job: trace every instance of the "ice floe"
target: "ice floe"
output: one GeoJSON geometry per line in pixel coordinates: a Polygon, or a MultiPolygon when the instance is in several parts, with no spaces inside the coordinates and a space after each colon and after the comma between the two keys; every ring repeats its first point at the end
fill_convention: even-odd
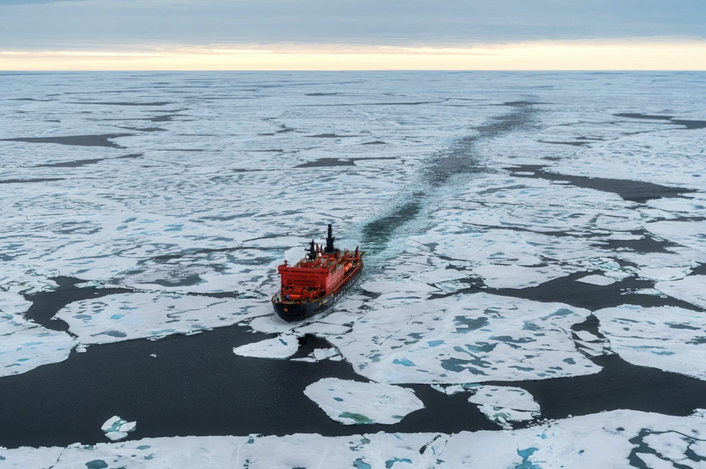
{"type": "Polygon", "coordinates": [[[61,309],[55,316],[69,324],[69,329],[82,344],[98,344],[138,338],[158,338],[173,334],[197,332],[215,327],[234,324],[262,313],[252,310],[236,299],[228,298],[215,298],[174,293],[145,293],[112,294],[105,297],[74,302],[61,309]]]}
{"type": "Polygon", "coordinates": [[[67,359],[71,351],[77,342],[66,333],[48,329],[25,319],[23,313],[29,308],[30,303],[24,300],[21,295],[14,292],[2,291],[0,288],[0,376],[5,376],[23,373],[42,365],[63,361],[67,359]]]}
{"type": "Polygon", "coordinates": [[[285,359],[295,354],[299,348],[298,337],[291,334],[282,334],[277,337],[263,340],[258,342],[247,344],[234,348],[233,352],[237,355],[245,357],[272,358],[279,359],[285,359]]]}
{"type": "Polygon", "coordinates": [[[126,438],[130,432],[133,432],[136,428],[136,422],[129,422],[117,416],[113,416],[104,423],[101,427],[101,429],[110,440],[115,441],[126,438]]]}
{"type": "Polygon", "coordinates": [[[358,373],[378,382],[395,383],[443,383],[448,384],[491,381],[512,381],[592,374],[600,371],[600,367],[594,364],[577,351],[571,335],[571,325],[585,321],[590,311],[556,303],[543,303],[482,293],[474,294],[461,294],[414,303],[408,306],[388,308],[378,307],[367,312],[364,317],[355,323],[351,332],[342,336],[328,337],[329,341],[337,347],[358,373]]]}
{"type": "Polygon", "coordinates": [[[423,404],[410,389],[386,384],[370,383],[332,378],[324,378],[308,386],[304,393],[321,408],[331,418],[345,425],[364,424],[396,424],[411,412],[424,408],[423,404]]]}
{"type": "Polygon", "coordinates": [[[65,448],[34,448],[0,449],[0,466],[10,469],[58,469],[123,467],[127,469],[177,468],[202,469],[225,469],[247,467],[251,469],[290,469],[294,467],[310,467],[376,469],[481,467],[485,469],[529,468],[556,469],[565,468],[580,469],[642,467],[699,467],[706,457],[706,419],[698,412],[692,416],[682,417],[626,410],[618,410],[545,423],[525,429],[505,431],[458,432],[452,435],[441,433],[383,433],[330,437],[313,434],[299,434],[283,436],[223,436],[156,438],[91,445],[75,444],[65,448]]]}
{"type": "Polygon", "coordinates": [[[488,419],[499,424],[506,429],[512,429],[512,422],[531,421],[540,415],[540,406],[534,400],[531,394],[523,389],[515,387],[499,386],[490,386],[484,385],[473,389],[474,393],[468,399],[469,402],[476,404],[488,419]]]}
{"type": "Polygon", "coordinates": [[[682,374],[706,380],[706,315],[701,311],[696,311],[675,307],[654,307],[648,308],[626,305],[620,307],[604,309],[594,312],[600,323],[598,328],[610,343],[610,348],[628,362],[638,365],[651,367],[682,374]]]}
{"type": "Polygon", "coordinates": [[[706,275],[692,275],[676,280],[659,282],[655,285],[656,289],[668,295],[690,303],[706,309],[706,275]]]}
{"type": "Polygon", "coordinates": [[[603,286],[607,286],[616,283],[614,279],[601,275],[588,275],[577,279],[577,281],[594,285],[603,286]]]}
{"type": "Polygon", "coordinates": [[[706,221],[659,221],[652,223],[646,223],[645,228],[651,232],[663,238],[678,244],[689,247],[699,252],[701,255],[699,260],[703,260],[703,255],[706,254],[706,239],[703,235],[706,231],[706,221]]]}

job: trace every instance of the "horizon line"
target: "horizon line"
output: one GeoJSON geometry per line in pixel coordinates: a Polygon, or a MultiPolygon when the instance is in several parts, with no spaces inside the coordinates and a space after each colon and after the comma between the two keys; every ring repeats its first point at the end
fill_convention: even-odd
{"type": "Polygon", "coordinates": [[[113,46],[113,50],[82,49],[46,50],[0,50],[0,71],[28,72],[53,71],[325,71],[607,71],[706,71],[706,41],[702,40],[643,40],[535,41],[497,44],[493,43],[478,44],[461,47],[441,47],[362,46],[338,44],[316,45],[289,44],[264,46],[233,45],[188,46],[180,45],[128,47],[113,46]]]}

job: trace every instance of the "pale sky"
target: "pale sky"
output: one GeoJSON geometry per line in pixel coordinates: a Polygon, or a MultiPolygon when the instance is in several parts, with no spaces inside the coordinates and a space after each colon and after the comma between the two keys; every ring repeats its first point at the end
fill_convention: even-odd
{"type": "Polygon", "coordinates": [[[706,0],[276,0],[0,0],[0,70],[230,69],[234,70],[359,69],[648,69],[706,70],[706,0]]]}

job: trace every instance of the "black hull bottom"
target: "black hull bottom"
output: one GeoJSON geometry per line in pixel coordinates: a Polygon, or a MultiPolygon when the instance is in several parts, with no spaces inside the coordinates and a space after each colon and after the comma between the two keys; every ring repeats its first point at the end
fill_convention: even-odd
{"type": "Polygon", "coordinates": [[[311,302],[297,303],[289,303],[279,302],[274,299],[272,301],[276,314],[282,319],[287,322],[292,322],[304,320],[316,314],[322,313],[331,309],[337,301],[341,299],[359,278],[362,271],[362,268],[355,272],[340,290],[324,297],[311,302]]]}

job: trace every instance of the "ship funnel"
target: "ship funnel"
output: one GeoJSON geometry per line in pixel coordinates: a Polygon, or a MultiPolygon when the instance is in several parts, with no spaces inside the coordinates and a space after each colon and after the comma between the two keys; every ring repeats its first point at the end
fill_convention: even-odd
{"type": "Polygon", "coordinates": [[[335,238],[333,237],[332,224],[328,224],[328,235],[326,240],[326,244],[325,253],[329,254],[333,254],[335,249],[334,244],[335,238]]]}

